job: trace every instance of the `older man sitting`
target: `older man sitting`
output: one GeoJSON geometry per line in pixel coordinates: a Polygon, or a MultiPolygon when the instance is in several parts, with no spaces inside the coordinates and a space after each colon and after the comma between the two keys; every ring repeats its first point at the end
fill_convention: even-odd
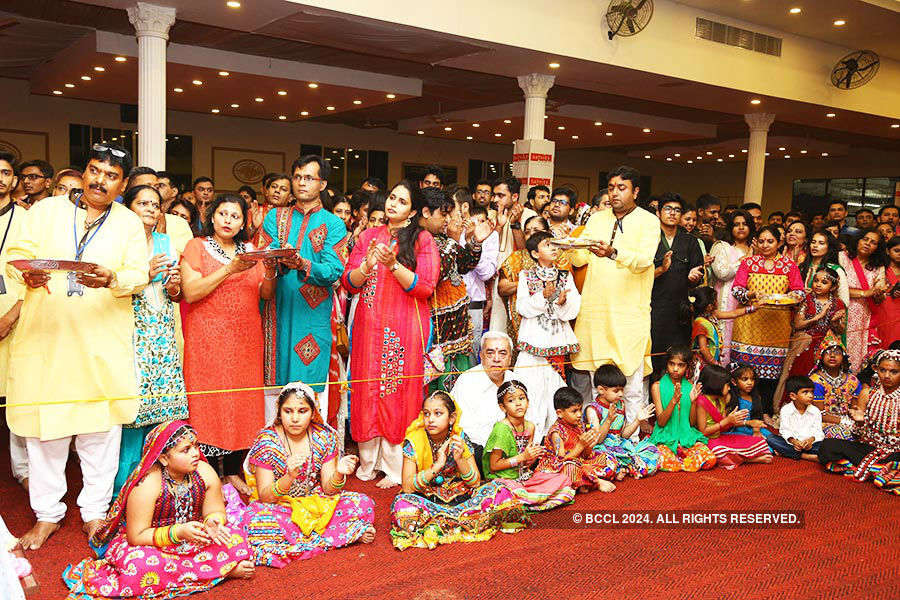
{"type": "MultiPolygon", "coordinates": [[[[511,370],[513,344],[511,339],[505,332],[489,331],[483,335],[480,355],[481,364],[471,368],[459,376],[451,392],[461,410],[461,427],[476,447],[476,464],[481,465],[481,452],[495,423],[503,419],[504,415],[499,407],[496,394],[499,387],[503,382],[513,379],[521,381],[529,390],[529,406],[525,418],[535,424],[535,444],[539,442],[555,419],[551,396],[555,390],[550,390],[549,396],[544,397],[546,390],[532,393],[528,382],[534,380],[538,368],[511,370]]],[[[559,387],[565,386],[563,380],[559,378],[559,387]]]]}

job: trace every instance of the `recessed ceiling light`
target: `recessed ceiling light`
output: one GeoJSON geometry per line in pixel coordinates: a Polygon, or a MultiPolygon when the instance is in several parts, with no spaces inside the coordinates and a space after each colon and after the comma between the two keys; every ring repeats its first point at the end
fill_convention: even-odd
{"type": "Polygon", "coordinates": [[[226,2],[226,6],[233,9],[236,9],[241,7],[241,3],[239,1],[235,0],[229,0],[226,2]]]}
{"type": "Polygon", "coordinates": [[[693,162],[693,160],[687,160],[688,165],[689,164],[692,164],[693,162]]]}
{"type": "Polygon", "coordinates": [[[565,130],[565,126],[564,126],[561,125],[556,128],[559,130],[565,130]]]}
{"type": "Polygon", "coordinates": [[[594,124],[596,126],[602,126],[602,122],[600,121],[595,121],[594,124]]]}
{"type": "Polygon", "coordinates": [[[230,74],[230,72],[222,70],[218,72],[218,75],[224,77],[228,77],[230,74]]]}
{"type": "Polygon", "coordinates": [[[804,149],[799,152],[802,154],[807,154],[808,151],[804,149]]]}
{"type": "Polygon", "coordinates": [[[117,62],[126,62],[127,60],[127,58],[123,56],[117,56],[113,59],[117,62]]]}
{"type": "Polygon", "coordinates": [[[281,96],[285,96],[287,95],[287,91],[283,90],[280,90],[276,93],[281,96]]]}
{"type": "Polygon", "coordinates": [[[287,119],[286,115],[279,115],[278,118],[280,120],[285,120],[287,119]]]}
{"type": "Polygon", "coordinates": [[[711,151],[706,151],[706,155],[709,156],[713,155],[713,152],[711,151]]]}
{"type": "Polygon", "coordinates": [[[183,91],[183,89],[179,87],[175,87],[174,89],[173,87],[173,91],[177,93],[182,93],[183,91]]]}
{"type": "Polygon", "coordinates": [[[643,128],[642,131],[644,133],[651,133],[651,129],[649,128],[643,128]]]}
{"type": "Polygon", "coordinates": [[[506,124],[510,124],[513,122],[509,119],[505,119],[503,122],[506,124]]]}
{"type": "Polygon", "coordinates": [[[702,160],[703,157],[699,155],[695,158],[698,160],[702,160]]]}
{"type": "Polygon", "coordinates": [[[613,133],[611,132],[606,132],[605,135],[609,137],[613,136],[613,133]]]}
{"type": "Polygon", "coordinates": [[[783,151],[787,148],[783,147],[779,147],[778,149],[779,151],[783,151]]]}
{"type": "Polygon", "coordinates": [[[544,117],[544,119],[548,119],[549,118],[548,115],[545,114],[544,117]]]}
{"type": "Polygon", "coordinates": [[[786,159],[790,159],[791,158],[790,155],[784,155],[785,160],[786,159]]]}
{"type": "Polygon", "coordinates": [[[501,137],[502,134],[500,133],[495,133],[494,136],[497,137],[501,137]]]}
{"type": "Polygon", "coordinates": [[[570,137],[574,140],[580,139],[579,138],[579,136],[577,135],[573,135],[570,137]]]}
{"type": "Polygon", "coordinates": [[[667,161],[671,162],[673,159],[671,157],[667,157],[666,160],[667,161]]]}
{"type": "Polygon", "coordinates": [[[645,160],[646,159],[650,159],[651,157],[651,155],[647,154],[648,155],[644,155],[645,160]]]}
{"type": "Polygon", "coordinates": [[[742,149],[741,151],[742,153],[746,153],[749,151],[746,149],[742,149]]]}
{"type": "Polygon", "coordinates": [[[300,112],[300,116],[308,116],[309,114],[309,112],[304,110],[300,112]]]}
{"type": "Polygon", "coordinates": [[[766,151],[765,156],[770,156],[770,154],[771,153],[767,152],[766,151]]]}
{"type": "Polygon", "coordinates": [[[480,124],[478,123],[472,123],[472,127],[478,128],[479,126],[480,128],[480,124]]]}
{"type": "Polygon", "coordinates": [[[830,155],[826,152],[822,152],[821,155],[823,157],[827,157],[830,155]]]}
{"type": "Polygon", "coordinates": [[[828,118],[832,118],[836,117],[836,113],[826,113],[825,117],[826,116],[828,118]]]}
{"type": "Polygon", "coordinates": [[[895,123],[891,125],[891,128],[896,128],[894,129],[900,128],[900,123],[895,123]]]}
{"type": "Polygon", "coordinates": [[[419,135],[424,135],[425,132],[422,130],[418,130],[417,133],[419,135]]]}
{"type": "Polygon", "coordinates": [[[443,130],[448,131],[452,131],[452,127],[447,126],[443,128],[445,129],[443,130]]]}
{"type": "Polygon", "coordinates": [[[474,138],[471,136],[466,136],[467,141],[468,140],[472,140],[474,138]]]}
{"type": "Polygon", "coordinates": [[[362,103],[362,101],[357,99],[358,100],[353,100],[353,104],[356,105],[361,105],[362,103]]]}
{"type": "Polygon", "coordinates": [[[733,154],[728,154],[729,159],[730,158],[734,158],[736,156],[733,154]]]}
{"type": "Polygon", "coordinates": [[[67,88],[74,88],[75,86],[74,84],[70,83],[66,83],[65,86],[67,88]]]}
{"type": "Polygon", "coordinates": [[[221,109],[215,108],[211,110],[212,113],[217,114],[221,111],[219,110],[221,109]]]}
{"type": "Polygon", "coordinates": [[[799,7],[794,7],[789,10],[790,15],[791,14],[798,14],[802,12],[802,9],[799,7]]]}
{"type": "Polygon", "coordinates": [[[717,162],[723,162],[724,159],[720,158],[719,159],[718,157],[717,162]]]}
{"type": "Polygon", "coordinates": [[[319,84],[312,82],[311,81],[308,85],[309,88],[314,89],[318,88],[319,86],[319,84]]]}
{"type": "Polygon", "coordinates": [[[230,104],[231,108],[239,108],[239,104],[235,103],[230,104]]]}
{"type": "Polygon", "coordinates": [[[560,63],[555,62],[551,62],[548,66],[553,69],[559,68],[560,67],[560,63]]]}
{"type": "Polygon", "coordinates": [[[674,155],[675,157],[679,157],[682,155],[679,153],[675,153],[674,155]]]}
{"type": "Polygon", "coordinates": [[[761,102],[761,100],[756,98],[750,100],[750,103],[754,105],[759,105],[761,102]]]}
{"type": "Polygon", "coordinates": [[[105,67],[99,66],[95,66],[94,69],[94,71],[99,72],[105,72],[105,67]]]}
{"type": "Polygon", "coordinates": [[[203,84],[203,81],[198,79],[196,79],[192,81],[193,84],[199,86],[203,84]]]}
{"type": "Polygon", "coordinates": [[[386,94],[386,98],[391,99],[397,98],[396,97],[396,95],[392,93],[388,93],[390,94],[386,94]]]}
{"type": "Polygon", "coordinates": [[[265,100],[261,97],[256,97],[254,100],[257,102],[262,102],[265,100]]]}
{"type": "Polygon", "coordinates": [[[833,23],[834,26],[840,27],[845,25],[847,20],[843,19],[836,19],[833,23]]]}
{"type": "Polygon", "coordinates": [[[90,81],[92,78],[90,76],[84,75],[80,77],[82,78],[81,79],[85,81],[90,81]]]}
{"type": "Polygon", "coordinates": [[[55,95],[61,95],[63,92],[60,90],[53,90],[53,92],[51,92],[55,95]]]}

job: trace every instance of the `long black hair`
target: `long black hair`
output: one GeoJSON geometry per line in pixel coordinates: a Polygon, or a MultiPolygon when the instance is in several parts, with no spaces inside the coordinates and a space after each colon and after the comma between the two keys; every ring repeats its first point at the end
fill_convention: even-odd
{"type": "Polygon", "coordinates": [[[848,241],[846,247],[846,252],[850,259],[856,259],[858,254],[858,245],[864,236],[870,233],[876,233],[879,239],[876,249],[870,257],[866,266],[866,270],[873,270],[887,265],[887,257],[885,249],[885,242],[874,230],[865,230],[852,235],[848,241]]]}
{"type": "Polygon", "coordinates": [[[179,196],[171,203],[166,211],[169,214],[173,214],[172,211],[176,206],[181,206],[185,208],[189,214],[190,217],[188,223],[191,229],[192,233],[196,236],[200,230],[200,216],[199,211],[193,203],[179,196]]]}
{"type": "Polygon", "coordinates": [[[752,216],[746,210],[738,208],[730,212],[727,217],[725,230],[722,239],[729,244],[734,244],[733,231],[735,218],[740,217],[744,218],[749,231],[748,237],[745,243],[750,244],[756,233],[755,227],[755,223],[752,216]]]}
{"type": "Polygon", "coordinates": [[[408,180],[404,179],[395,185],[391,190],[401,187],[408,191],[411,205],[411,212],[408,224],[399,230],[397,234],[397,260],[404,266],[415,272],[417,264],[416,255],[416,244],[420,233],[425,230],[419,224],[419,218],[425,203],[425,197],[421,188],[408,180]]]}
{"type": "Polygon", "coordinates": [[[731,378],[732,382],[730,398],[728,409],[729,412],[738,406],[738,402],[740,393],[737,387],[737,382],[740,377],[748,372],[753,374],[755,384],[750,394],[751,405],[750,416],[750,420],[762,420],[764,412],[762,405],[762,400],[757,383],[759,378],[753,367],[744,364],[732,363],[734,366],[731,370],[731,378]]]}
{"type": "MultiPolygon", "coordinates": [[[[823,236],[826,240],[827,248],[825,255],[820,260],[818,265],[823,266],[829,264],[839,264],[840,243],[838,239],[825,229],[814,232],[808,241],[811,244],[813,238],[817,235],[823,236]]],[[[810,251],[803,262],[799,266],[804,279],[807,277],[813,257],[810,251]]]]}
{"type": "Polygon", "coordinates": [[[225,203],[233,203],[238,204],[243,216],[243,223],[240,229],[233,238],[234,242],[245,242],[249,240],[248,228],[249,220],[248,206],[244,198],[238,195],[228,194],[219,194],[208,206],[206,212],[206,219],[203,225],[203,236],[214,236],[214,230],[213,217],[219,206],[225,203]]]}

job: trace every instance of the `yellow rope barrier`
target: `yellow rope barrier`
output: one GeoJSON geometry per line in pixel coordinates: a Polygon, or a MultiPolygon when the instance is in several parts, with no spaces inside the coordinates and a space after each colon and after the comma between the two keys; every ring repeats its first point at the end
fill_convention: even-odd
{"type": "MultiPolygon", "coordinates": [[[[170,397],[177,394],[167,393],[165,394],[143,395],[129,395],[125,396],[62,400],[46,400],[27,402],[10,402],[0,403],[0,408],[86,403],[103,402],[111,402],[140,399],[150,399],[170,397]]],[[[342,380],[328,382],[306,383],[312,387],[322,385],[339,385],[343,387],[356,383],[362,383],[424,378],[424,373],[397,376],[342,380]]],[[[187,391],[185,395],[223,394],[276,389],[280,389],[284,386],[256,386],[254,387],[247,387],[199,391],[187,391]]],[[[564,364],[573,365],[578,364],[612,360],[612,356],[588,360],[572,361],[565,361],[564,364]]],[[[552,365],[548,364],[530,365],[515,367],[516,369],[539,368],[552,368],[552,365]]],[[[467,371],[445,371],[440,375],[458,375],[467,371]]],[[[649,357],[665,355],[665,352],[644,354],[645,357],[649,357]]],[[[788,346],[797,338],[792,336],[784,340],[774,340],[787,342],[788,346]]],[[[845,333],[850,333],[867,330],[869,328],[859,328],[845,333]]],[[[888,324],[900,321],[899,319],[882,323],[888,324]]],[[[767,344],[774,344],[772,340],[767,344]]]]}

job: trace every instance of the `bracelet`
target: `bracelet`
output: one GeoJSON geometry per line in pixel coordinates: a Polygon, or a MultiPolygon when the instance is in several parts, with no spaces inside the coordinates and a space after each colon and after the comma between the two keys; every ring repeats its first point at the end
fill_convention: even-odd
{"type": "Polygon", "coordinates": [[[175,525],[167,527],[168,531],[167,533],[168,535],[168,539],[172,545],[177,545],[180,541],[176,534],[176,529],[175,525]]]}
{"type": "Polygon", "coordinates": [[[510,224],[510,228],[514,230],[518,230],[521,229],[521,223],[515,221],[511,223],[510,224]]]}
{"type": "Polygon", "coordinates": [[[176,542],[171,542],[170,534],[171,526],[165,526],[163,527],[158,527],[154,529],[153,538],[153,545],[160,548],[172,545],[176,542]]]}
{"type": "Polygon", "coordinates": [[[224,512],[219,511],[211,513],[204,518],[203,523],[207,524],[211,521],[215,521],[219,525],[224,525],[226,522],[226,516],[224,512]]]}
{"type": "Polygon", "coordinates": [[[519,463],[517,456],[516,456],[509,458],[508,461],[510,465],[511,468],[516,467],[519,463]]]}
{"type": "Polygon", "coordinates": [[[264,280],[269,281],[273,281],[277,279],[278,275],[277,271],[276,271],[274,276],[270,278],[271,277],[267,277],[265,272],[264,271],[263,278],[264,280]]]}
{"type": "Polygon", "coordinates": [[[336,472],[332,477],[330,482],[333,488],[338,489],[342,489],[346,483],[346,475],[342,475],[339,483],[336,482],[335,478],[336,472]]]}
{"type": "Polygon", "coordinates": [[[462,480],[467,483],[476,478],[476,470],[474,466],[465,474],[460,474],[462,480]]]}
{"type": "Polygon", "coordinates": [[[277,479],[274,483],[272,487],[272,492],[275,497],[282,497],[288,494],[287,492],[280,490],[279,485],[280,479],[277,479]]]}
{"type": "Polygon", "coordinates": [[[747,314],[751,314],[758,310],[758,307],[754,305],[750,305],[750,306],[745,307],[745,315],[747,314]]]}
{"type": "Polygon", "coordinates": [[[364,262],[360,264],[360,266],[356,269],[366,278],[369,276],[370,272],[365,270],[364,271],[363,265],[366,263],[364,262]]]}

